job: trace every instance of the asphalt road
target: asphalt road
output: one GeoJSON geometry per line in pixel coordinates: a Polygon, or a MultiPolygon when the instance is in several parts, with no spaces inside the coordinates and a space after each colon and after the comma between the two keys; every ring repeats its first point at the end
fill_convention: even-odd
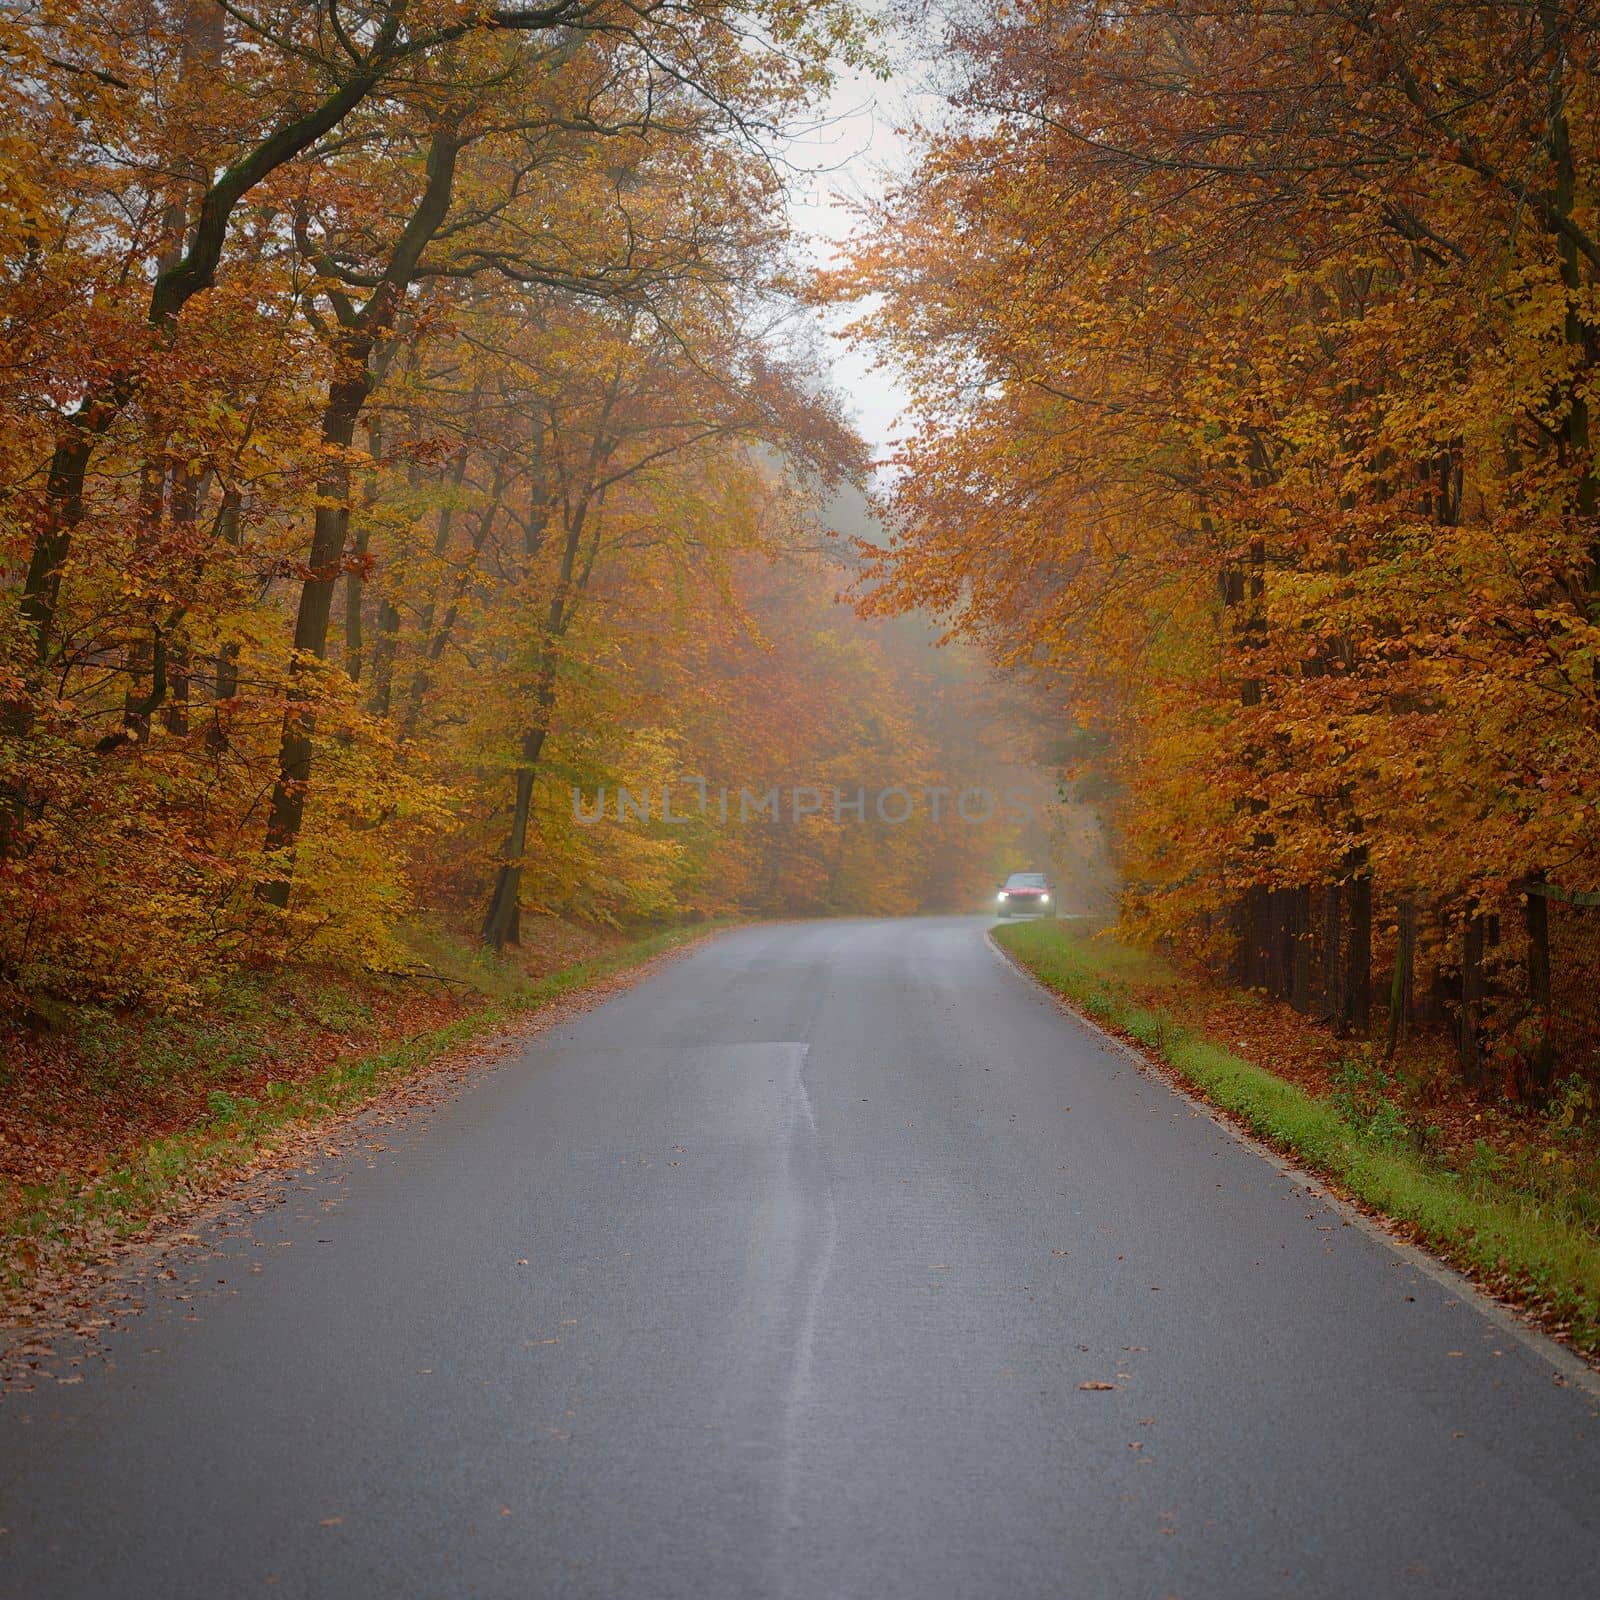
{"type": "Polygon", "coordinates": [[[993,953],[978,918],[768,926],[725,935],[531,1045],[431,1115],[374,1133],[388,1149],[334,1158],[279,1185],[281,1203],[172,1257],[177,1275],[77,1382],[9,1396],[0,1407],[0,1591],[18,1597],[453,1596],[860,1600],[1086,1596],[1561,1596],[1595,1592],[1600,1565],[1600,1399],[1469,1295],[1345,1218],[1057,1009],[993,953]]]}

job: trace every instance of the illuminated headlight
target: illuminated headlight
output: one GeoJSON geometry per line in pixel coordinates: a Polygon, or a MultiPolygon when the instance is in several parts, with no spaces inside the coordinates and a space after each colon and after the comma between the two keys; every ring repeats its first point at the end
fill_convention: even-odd
{"type": "Polygon", "coordinates": [[[1008,897],[1006,891],[1000,891],[997,895],[997,901],[1004,902],[1008,897]]]}
{"type": "Polygon", "coordinates": [[[1041,896],[1041,904],[1048,904],[1050,901],[1050,897],[1047,893],[1041,896]]]}

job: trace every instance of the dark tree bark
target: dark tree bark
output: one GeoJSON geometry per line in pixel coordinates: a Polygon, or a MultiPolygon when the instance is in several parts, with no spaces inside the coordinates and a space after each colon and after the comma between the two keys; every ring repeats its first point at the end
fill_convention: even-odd
{"type": "MultiPolygon", "coordinates": [[[[292,853],[300,833],[313,759],[314,720],[303,681],[307,657],[324,658],[333,594],[342,559],[349,516],[347,467],[335,457],[335,464],[319,480],[313,539],[296,619],[291,698],[281,737],[277,777],[270,805],[266,838],[267,851],[292,853]]],[[[365,369],[333,384],[324,413],[320,437],[337,451],[350,447],[360,412],[371,386],[365,369]]],[[[277,874],[258,886],[259,898],[280,908],[288,905],[291,873],[286,859],[277,874]]]]}
{"type": "Polygon", "coordinates": [[[1344,966],[1344,890],[1340,883],[1329,883],[1323,889],[1321,988],[1320,1019],[1337,1027],[1343,1023],[1344,966]]]}
{"type": "Polygon", "coordinates": [[[1401,1040],[1406,1036],[1411,1018],[1414,994],[1414,965],[1417,919],[1415,902],[1404,896],[1398,903],[1396,955],[1390,994],[1386,1054],[1392,1058],[1401,1040]]]}
{"type": "Polygon", "coordinates": [[[401,624],[401,613],[388,596],[384,595],[379,601],[372,661],[371,690],[368,703],[370,710],[379,717],[387,717],[391,712],[393,666],[401,624]]]}
{"type": "Polygon", "coordinates": [[[277,779],[270,804],[265,845],[275,857],[274,872],[257,886],[258,898],[281,909],[289,903],[293,851],[300,835],[313,760],[314,721],[303,676],[310,660],[325,657],[334,588],[343,560],[350,515],[350,487],[347,457],[361,413],[376,381],[370,358],[380,338],[389,331],[405,289],[412,280],[426,247],[448,215],[461,139],[453,125],[437,131],[430,144],[425,188],[397,243],[383,278],[359,312],[340,300],[340,373],[332,382],[322,418],[322,438],[332,464],[319,483],[312,544],[297,612],[291,673],[291,699],[281,737],[277,779]]]}
{"type": "Polygon", "coordinates": [[[354,553],[356,559],[346,574],[344,605],[344,639],[345,669],[352,682],[359,682],[362,676],[364,647],[363,590],[364,567],[370,546],[370,515],[377,502],[379,493],[378,478],[383,446],[383,426],[381,416],[369,421],[367,430],[370,467],[367,474],[362,519],[357,531],[354,553]]]}
{"type": "MultiPolygon", "coordinates": [[[[414,735],[424,702],[432,683],[432,669],[448,645],[472,573],[499,510],[504,489],[504,463],[497,458],[486,502],[479,514],[469,544],[469,558],[458,573],[443,620],[437,619],[437,587],[431,594],[420,621],[422,648],[407,691],[403,733],[408,739],[414,735]]],[[[447,554],[452,516],[448,507],[441,514],[434,552],[436,560],[447,554]]],[[[457,489],[464,479],[465,454],[455,480],[457,489]]]]}
{"type": "Polygon", "coordinates": [[[1306,885],[1287,891],[1290,897],[1289,920],[1290,949],[1289,1000],[1296,1010],[1307,1015],[1311,1009],[1311,889],[1306,885]]]}
{"type": "Polygon", "coordinates": [[[1464,932],[1461,977],[1461,996],[1458,1049],[1464,1080],[1473,1088],[1482,1087],[1483,1069],[1481,1029],[1483,986],[1483,958],[1485,943],[1485,918],[1475,910],[1468,918],[1464,932]]]}
{"type": "MultiPolygon", "coordinates": [[[[547,734],[547,728],[535,727],[524,733],[520,746],[521,764],[514,773],[515,797],[511,826],[505,849],[505,858],[499,866],[482,930],[482,939],[495,950],[520,944],[520,889],[535,773],[547,734]]],[[[541,715],[547,720],[553,707],[554,693],[541,693],[541,715]]]]}
{"type": "MultiPolygon", "coordinates": [[[[228,722],[238,687],[239,646],[231,641],[223,644],[218,652],[213,683],[212,719],[206,735],[207,745],[219,754],[228,747],[228,722]]],[[[218,520],[219,535],[229,543],[236,545],[241,542],[240,503],[237,491],[229,489],[225,494],[218,520]]]]}
{"type": "Polygon", "coordinates": [[[1279,888],[1270,891],[1267,901],[1266,952],[1267,966],[1266,987],[1270,998],[1279,999],[1288,996],[1290,984],[1291,903],[1292,891],[1279,888]]]}
{"type": "MultiPolygon", "coordinates": [[[[592,488],[579,501],[567,524],[558,579],[546,615],[543,633],[543,658],[531,725],[521,737],[521,763],[515,773],[515,796],[511,827],[482,928],[483,940],[496,950],[520,942],[520,889],[535,771],[553,719],[556,699],[556,650],[592,573],[599,546],[599,532],[595,533],[581,571],[577,562],[592,501],[592,488]]],[[[590,481],[602,455],[598,447],[592,458],[590,481]]]]}
{"type": "MultiPolygon", "coordinates": [[[[370,92],[390,63],[379,66],[356,71],[314,108],[275,130],[232,167],[226,169],[203,191],[192,236],[184,253],[155,280],[146,314],[150,327],[165,336],[189,301],[214,284],[232,214],[243,198],[281,166],[295,158],[330,131],[370,92]]],[[[41,664],[48,660],[60,596],[61,573],[83,514],[88,469],[96,447],[138,392],[138,375],[131,369],[110,376],[66,419],[47,472],[44,499],[20,604],[21,615],[33,634],[35,654],[41,664]]]]}
{"type": "Polygon", "coordinates": [[[1545,874],[1541,871],[1530,875],[1525,892],[1525,922],[1528,948],[1527,961],[1529,995],[1535,1014],[1541,1025],[1541,1038],[1533,1063],[1535,1085],[1543,1089],[1552,1081],[1554,1064],[1551,1036],[1552,1018],[1552,989],[1547,898],[1539,891],[1546,884],[1545,874]]]}
{"type": "MultiPolygon", "coordinates": [[[[600,475],[618,442],[609,436],[612,415],[620,394],[623,373],[618,366],[595,424],[580,492],[566,504],[559,572],[544,620],[541,669],[535,697],[534,717],[521,742],[522,763],[515,773],[515,796],[511,827],[482,928],[482,940],[497,951],[520,940],[520,891],[535,770],[553,719],[557,691],[556,650],[594,570],[600,547],[601,530],[597,526],[584,553],[585,530],[592,511],[602,502],[606,491],[600,475]]],[[[533,459],[533,491],[535,498],[525,529],[525,547],[530,559],[543,544],[545,515],[557,499],[541,430],[533,459]]]]}
{"type": "MultiPolygon", "coordinates": [[[[206,184],[199,197],[194,224],[182,254],[155,277],[145,319],[158,337],[167,337],[187,303],[215,283],[234,211],[260,184],[339,126],[376,88],[413,58],[443,48],[474,30],[494,28],[553,35],[585,27],[591,9],[581,0],[552,0],[547,6],[488,8],[406,35],[409,5],[396,0],[377,9],[361,49],[347,43],[332,88],[307,109],[299,110],[206,184]]],[[[36,680],[49,663],[60,604],[62,574],[84,515],[88,473],[96,448],[136,396],[141,382],[138,365],[131,363],[106,375],[61,424],[48,467],[19,602],[19,616],[31,636],[36,680]]],[[[31,698],[37,681],[29,681],[22,694],[0,705],[0,734],[25,738],[32,726],[31,698]]],[[[25,795],[0,793],[0,858],[11,853],[25,807],[25,795]]],[[[221,12],[207,8],[200,29],[221,51],[221,12]]]]}
{"type": "Polygon", "coordinates": [[[1371,1028],[1372,983],[1371,972],[1372,882],[1364,846],[1352,852],[1348,889],[1350,900],[1349,931],[1342,1012],[1344,1031],[1365,1039],[1371,1028]]]}

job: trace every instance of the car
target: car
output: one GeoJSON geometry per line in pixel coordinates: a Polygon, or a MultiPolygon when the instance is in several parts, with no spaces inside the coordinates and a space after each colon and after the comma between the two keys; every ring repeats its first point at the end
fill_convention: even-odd
{"type": "Polygon", "coordinates": [[[1054,891],[1043,873],[1035,871],[1013,872],[997,892],[997,915],[1003,918],[1021,914],[1056,916],[1057,909],[1054,891]]]}

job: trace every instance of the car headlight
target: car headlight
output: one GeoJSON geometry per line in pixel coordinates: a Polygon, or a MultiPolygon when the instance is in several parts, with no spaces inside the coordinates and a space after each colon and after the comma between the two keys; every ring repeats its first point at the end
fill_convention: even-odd
{"type": "Polygon", "coordinates": [[[1041,904],[1047,904],[1050,902],[1050,897],[1047,893],[1041,896],[1041,904]]]}
{"type": "Polygon", "coordinates": [[[997,893],[997,901],[1005,901],[1008,897],[1006,891],[1001,891],[997,893]]]}

